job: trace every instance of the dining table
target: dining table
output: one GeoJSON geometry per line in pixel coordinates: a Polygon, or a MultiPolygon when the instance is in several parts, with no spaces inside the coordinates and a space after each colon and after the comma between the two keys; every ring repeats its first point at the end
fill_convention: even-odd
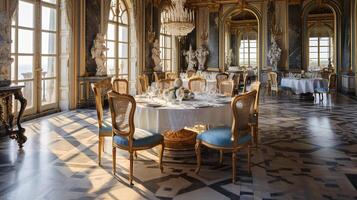
{"type": "Polygon", "coordinates": [[[281,81],[281,87],[289,88],[296,94],[305,94],[309,93],[313,94],[316,88],[327,88],[328,86],[328,81],[327,79],[319,78],[293,78],[290,77],[286,78],[282,78],[281,81]]]}
{"type": "Polygon", "coordinates": [[[157,134],[163,134],[166,148],[173,150],[193,150],[196,138],[197,132],[189,131],[189,128],[199,125],[205,125],[212,127],[231,126],[232,122],[231,97],[227,97],[215,94],[195,94],[194,99],[180,101],[176,100],[168,101],[158,97],[148,97],[144,95],[137,96],[135,97],[137,105],[136,107],[134,123],[137,128],[144,129],[157,134]]]}

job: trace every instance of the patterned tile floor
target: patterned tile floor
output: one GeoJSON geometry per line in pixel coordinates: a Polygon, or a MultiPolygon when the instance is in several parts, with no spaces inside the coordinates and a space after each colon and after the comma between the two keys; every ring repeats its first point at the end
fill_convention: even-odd
{"type": "Polygon", "coordinates": [[[230,154],[226,155],[224,166],[217,166],[218,153],[206,150],[203,157],[204,164],[199,176],[194,173],[195,157],[177,160],[165,159],[165,171],[162,175],[157,168],[155,150],[140,152],[138,159],[134,163],[134,186],[129,187],[127,183],[128,165],[128,154],[118,150],[118,177],[111,175],[111,161],[110,138],[106,142],[106,151],[102,168],[97,165],[97,135],[96,114],[94,110],[79,110],[61,113],[26,122],[28,140],[22,152],[18,151],[16,143],[6,138],[0,138],[0,199],[17,199],[22,200],[49,199],[188,199],[218,200],[223,199],[357,199],[357,101],[340,95],[337,102],[323,104],[296,100],[291,98],[266,97],[262,99],[260,121],[260,148],[253,151],[253,164],[252,173],[248,174],[245,152],[238,154],[238,180],[236,184],[231,184],[231,171],[230,154]]]}

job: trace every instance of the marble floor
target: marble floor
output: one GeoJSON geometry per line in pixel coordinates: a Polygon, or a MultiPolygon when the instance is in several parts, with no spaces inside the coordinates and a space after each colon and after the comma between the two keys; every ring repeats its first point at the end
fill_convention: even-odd
{"type": "Polygon", "coordinates": [[[253,151],[252,163],[253,161],[252,173],[248,174],[245,152],[238,154],[238,180],[236,184],[231,184],[231,171],[230,154],[225,155],[224,165],[218,166],[218,152],[206,151],[203,156],[204,164],[199,175],[194,174],[195,157],[180,159],[164,159],[164,173],[160,173],[157,164],[157,158],[154,150],[140,152],[134,163],[134,186],[130,187],[127,180],[129,162],[127,153],[118,150],[117,166],[118,174],[115,178],[111,172],[111,151],[110,138],[106,142],[102,168],[97,165],[97,147],[98,143],[96,117],[95,111],[89,109],[58,113],[24,123],[28,140],[23,150],[19,151],[16,143],[4,137],[0,139],[0,199],[22,200],[49,199],[158,199],[216,200],[235,199],[357,199],[357,100],[344,96],[340,96],[332,103],[317,103],[297,100],[293,98],[270,97],[262,98],[260,120],[260,148],[253,151]]]}

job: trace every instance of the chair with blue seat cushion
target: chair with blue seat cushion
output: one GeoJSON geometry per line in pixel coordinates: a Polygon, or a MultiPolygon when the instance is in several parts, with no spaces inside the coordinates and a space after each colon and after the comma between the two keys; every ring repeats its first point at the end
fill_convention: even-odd
{"type": "Polygon", "coordinates": [[[131,96],[126,94],[120,94],[114,91],[113,91],[108,94],[109,98],[109,103],[111,114],[113,131],[113,149],[112,147],[113,155],[113,172],[115,176],[116,170],[116,148],[122,149],[128,151],[130,155],[130,160],[129,181],[132,185],[133,169],[133,155],[135,151],[150,149],[156,146],[161,145],[161,150],[159,154],[159,166],[161,171],[163,171],[162,160],[164,148],[164,139],[162,135],[157,133],[152,133],[148,131],[140,129],[136,129],[134,123],[134,115],[136,107],[135,99],[131,96]]]}
{"type": "Polygon", "coordinates": [[[317,93],[319,96],[320,101],[323,101],[323,96],[325,93],[327,97],[328,94],[335,94],[337,89],[337,77],[336,73],[332,73],[329,75],[328,82],[328,86],[327,88],[321,87],[323,88],[316,88],[314,91],[315,95],[315,97],[317,93]]]}
{"type": "Polygon", "coordinates": [[[101,164],[101,156],[102,152],[104,149],[104,137],[111,137],[112,135],[112,127],[110,123],[106,122],[103,118],[103,104],[104,98],[107,94],[112,88],[111,79],[109,78],[104,80],[94,83],[91,85],[94,93],[95,98],[96,106],[98,121],[98,133],[99,137],[98,150],[98,162],[100,166],[101,164]]]}
{"type": "Polygon", "coordinates": [[[232,127],[228,127],[216,128],[208,130],[204,132],[197,136],[195,149],[197,158],[197,164],[196,173],[198,174],[200,170],[201,164],[201,145],[218,150],[221,152],[226,151],[232,152],[233,183],[235,183],[236,173],[236,155],[239,150],[244,148],[248,148],[248,160],[249,172],[250,170],[250,146],[252,142],[253,126],[251,125],[252,117],[255,111],[255,102],[257,91],[253,89],[253,91],[234,97],[231,104],[232,109],[233,113],[233,120],[232,127]]]}

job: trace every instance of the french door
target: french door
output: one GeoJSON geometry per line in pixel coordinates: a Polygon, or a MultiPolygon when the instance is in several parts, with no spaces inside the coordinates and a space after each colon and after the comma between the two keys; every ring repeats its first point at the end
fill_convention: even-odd
{"type": "MultiPolygon", "coordinates": [[[[27,115],[38,113],[51,109],[58,108],[58,71],[59,61],[58,57],[59,51],[59,0],[20,0],[17,11],[14,16],[12,22],[12,42],[11,54],[14,60],[11,70],[11,75],[13,84],[18,85],[24,85],[23,94],[28,103],[25,113],[27,115]]],[[[14,103],[14,111],[18,111],[19,105],[14,103]]]]}

